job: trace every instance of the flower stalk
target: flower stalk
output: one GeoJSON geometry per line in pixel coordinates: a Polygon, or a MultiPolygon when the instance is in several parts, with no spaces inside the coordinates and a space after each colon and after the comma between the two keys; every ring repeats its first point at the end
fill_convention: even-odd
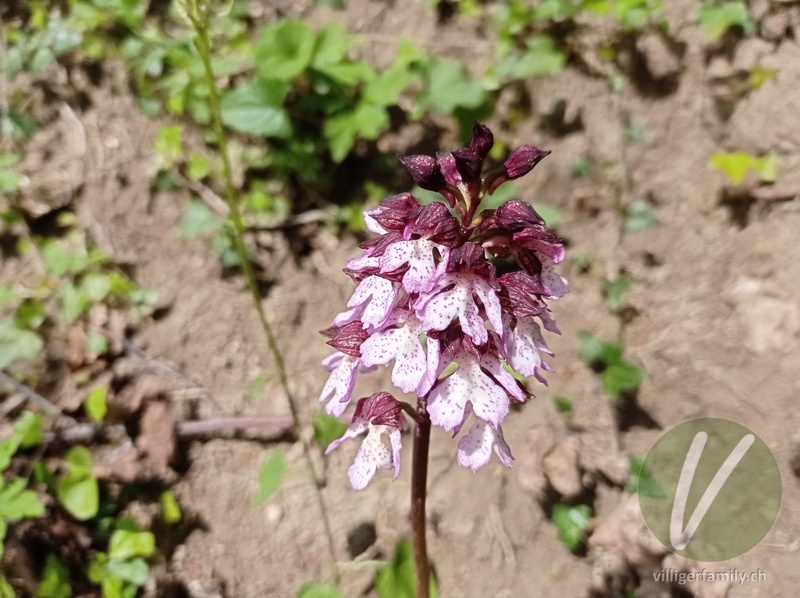
{"type": "Polygon", "coordinates": [[[413,432],[413,455],[411,489],[411,510],[410,517],[412,532],[412,546],[416,577],[416,598],[429,598],[430,584],[430,564],[427,550],[426,531],[426,507],[428,456],[429,452],[431,422],[426,411],[425,398],[419,400],[419,418],[413,432]]]}

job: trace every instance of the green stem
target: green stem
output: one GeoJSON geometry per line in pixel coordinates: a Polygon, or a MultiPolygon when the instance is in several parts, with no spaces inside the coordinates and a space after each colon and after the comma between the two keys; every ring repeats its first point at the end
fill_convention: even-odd
{"type": "Polygon", "coordinates": [[[233,240],[235,249],[265,336],[270,351],[273,357],[280,382],[286,395],[294,423],[295,432],[301,442],[306,463],[313,476],[317,500],[325,530],[331,560],[334,564],[333,576],[338,584],[338,572],[335,567],[336,557],[335,545],[327,510],[322,493],[322,483],[316,473],[311,455],[310,443],[300,431],[300,411],[298,403],[291,391],[284,359],[264,310],[261,297],[244,241],[245,226],[234,185],[226,135],[224,130],[219,96],[216,85],[216,81],[211,62],[211,42],[205,3],[201,0],[191,0],[191,6],[187,15],[196,31],[196,44],[204,66],[206,81],[209,91],[210,111],[222,161],[225,186],[225,198],[229,208],[229,220],[233,227],[233,240]]]}

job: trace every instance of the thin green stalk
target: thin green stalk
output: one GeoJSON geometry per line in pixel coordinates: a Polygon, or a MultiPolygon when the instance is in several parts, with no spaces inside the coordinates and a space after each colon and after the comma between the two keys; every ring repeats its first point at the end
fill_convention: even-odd
{"type": "Polygon", "coordinates": [[[297,401],[291,391],[284,360],[271,326],[265,314],[259,291],[244,241],[245,226],[240,209],[237,194],[234,186],[226,135],[223,126],[219,95],[217,90],[215,77],[211,63],[211,40],[208,27],[208,19],[205,2],[201,0],[191,0],[187,16],[195,29],[196,37],[196,45],[203,63],[209,92],[210,111],[222,160],[225,185],[225,198],[229,208],[229,220],[233,227],[233,242],[255,307],[271,353],[273,357],[280,382],[286,394],[297,435],[301,442],[306,463],[313,476],[317,499],[325,530],[331,560],[334,564],[333,573],[334,578],[338,583],[338,572],[335,567],[336,557],[335,545],[326,507],[322,493],[322,484],[316,473],[311,455],[310,443],[300,432],[300,412],[297,401]]]}

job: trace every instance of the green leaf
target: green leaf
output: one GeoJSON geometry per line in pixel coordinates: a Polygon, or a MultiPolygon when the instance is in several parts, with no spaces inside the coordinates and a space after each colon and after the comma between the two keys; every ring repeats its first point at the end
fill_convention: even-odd
{"type": "Polygon", "coordinates": [[[613,399],[618,399],[624,391],[633,391],[639,388],[644,378],[644,374],[642,370],[629,362],[621,361],[621,362],[613,364],[603,371],[601,375],[601,381],[605,392],[613,399]]]}
{"type": "Polygon", "coordinates": [[[733,26],[740,26],[746,35],[755,32],[755,25],[749,16],[746,3],[742,1],[735,1],[718,3],[712,0],[704,2],[702,6],[696,11],[696,17],[705,30],[707,36],[713,40],[719,39],[733,26]]]}
{"type": "Polygon", "coordinates": [[[290,20],[285,20],[276,24],[265,27],[262,32],[262,37],[256,47],[256,65],[259,76],[265,79],[275,79],[285,81],[291,81],[304,72],[311,62],[315,50],[317,37],[309,27],[300,21],[290,20]]]}
{"type": "Polygon", "coordinates": [[[0,169],[0,192],[5,193],[10,193],[16,191],[19,187],[21,179],[20,175],[13,171],[0,169]]]}
{"type": "Polygon", "coordinates": [[[57,497],[67,511],[78,520],[87,520],[92,518],[97,514],[99,505],[99,491],[97,479],[91,473],[91,454],[87,448],[79,446],[71,448],[66,457],[70,471],[57,481],[57,497]]]}
{"type": "Polygon", "coordinates": [[[98,422],[102,421],[107,412],[106,398],[107,396],[107,387],[103,386],[99,386],[91,391],[90,392],[85,400],[84,405],[87,414],[91,420],[98,422]]]}
{"type": "Polygon", "coordinates": [[[348,427],[335,417],[323,412],[318,412],[313,418],[314,439],[323,449],[327,448],[333,441],[341,437],[348,427]]]}
{"type": "Polygon", "coordinates": [[[81,288],[90,302],[94,303],[99,302],[106,298],[111,289],[111,280],[108,274],[96,273],[89,273],[84,276],[81,282],[81,288]]]}
{"type": "Polygon", "coordinates": [[[98,355],[103,355],[107,353],[109,348],[108,339],[101,333],[94,331],[90,331],[88,335],[88,345],[87,345],[89,352],[98,355]]]}
{"type": "Polygon", "coordinates": [[[16,154],[8,153],[4,154],[0,153],[0,169],[4,169],[12,166],[17,163],[21,160],[21,154],[16,154]]]}
{"type": "Polygon", "coordinates": [[[209,209],[205,204],[199,201],[191,201],[184,212],[180,227],[180,237],[185,240],[209,233],[220,231],[223,225],[223,220],[209,209]]]}
{"type": "Polygon", "coordinates": [[[319,33],[315,50],[311,65],[319,70],[329,66],[340,63],[345,57],[347,52],[351,45],[351,39],[344,28],[339,23],[330,23],[319,33]]]}
{"type": "Polygon", "coordinates": [[[383,106],[396,105],[400,95],[414,80],[415,76],[410,70],[405,67],[391,67],[378,75],[367,83],[364,89],[363,96],[365,102],[371,103],[383,106]]]}
{"type": "Polygon", "coordinates": [[[99,261],[95,257],[84,253],[76,253],[73,248],[68,246],[64,243],[53,240],[48,240],[43,243],[40,249],[46,267],[50,274],[56,277],[60,277],[67,273],[77,273],[82,271],[94,261],[99,261]]]}
{"type": "Polygon", "coordinates": [[[284,85],[269,81],[254,80],[238,87],[224,96],[221,103],[222,117],[224,124],[237,131],[253,135],[260,135],[282,139],[290,138],[293,133],[291,120],[282,103],[288,88],[284,85]]]}
{"type": "Polygon", "coordinates": [[[715,152],[712,156],[710,163],[711,167],[720,170],[737,186],[741,185],[745,180],[748,169],[752,166],[753,158],[750,154],[743,152],[734,152],[730,153],[722,152],[715,152]]]}
{"type": "Polygon", "coordinates": [[[21,447],[30,447],[39,445],[42,440],[42,422],[43,418],[41,413],[36,413],[29,411],[25,411],[15,423],[13,427],[14,431],[14,436],[18,438],[21,447]]]}
{"type": "Polygon", "coordinates": [[[53,555],[49,554],[46,559],[41,582],[38,586],[36,592],[36,598],[70,598],[72,594],[70,579],[69,569],[65,566],[53,555]]]}
{"type": "Polygon", "coordinates": [[[660,18],[663,14],[663,6],[661,0],[615,0],[614,4],[616,12],[617,18],[623,23],[624,29],[630,31],[638,29],[644,26],[650,21],[660,18]]]}
{"type": "Polygon", "coordinates": [[[182,515],[180,507],[176,498],[173,492],[168,490],[163,492],[160,498],[162,518],[165,523],[170,524],[174,524],[180,522],[182,515]]]}
{"type": "Polygon", "coordinates": [[[605,342],[600,340],[590,332],[585,330],[578,331],[578,337],[580,345],[579,352],[581,360],[589,366],[603,365],[608,366],[618,363],[621,359],[622,353],[622,347],[620,343],[616,342],[605,342]]]}
{"type": "Polygon", "coordinates": [[[92,460],[90,451],[86,447],[80,446],[76,446],[69,450],[65,458],[67,464],[72,472],[86,474],[91,474],[92,468],[92,460]]]}
{"type": "Polygon", "coordinates": [[[17,361],[36,357],[43,347],[43,342],[39,335],[31,331],[18,328],[13,321],[4,321],[0,323],[0,369],[4,369],[17,361]]]}
{"type": "Polygon", "coordinates": [[[303,587],[297,594],[297,598],[345,598],[338,588],[334,586],[323,584],[311,584],[303,587]]]}
{"type": "MultiPolygon", "coordinates": [[[[2,574],[0,572],[0,598],[17,598],[15,590],[13,588],[2,574]]],[[[0,550],[2,547],[0,544],[0,550]]]]}
{"type": "MultiPolygon", "coordinates": [[[[395,552],[392,561],[385,567],[378,571],[375,584],[375,588],[379,598],[416,598],[416,582],[411,543],[407,540],[401,540],[396,546],[395,552]]],[[[438,585],[432,573],[430,579],[430,598],[438,598],[438,585]]]]}
{"type": "Polygon", "coordinates": [[[635,280],[629,274],[624,274],[614,281],[607,280],[603,282],[603,288],[609,308],[613,311],[617,311],[621,309],[622,305],[622,297],[629,290],[635,280]]]}
{"type": "Polygon", "coordinates": [[[323,133],[329,145],[332,158],[336,162],[341,162],[347,156],[357,137],[368,139],[376,139],[383,128],[389,124],[388,114],[384,108],[372,105],[362,105],[355,109],[341,112],[329,118],[325,123],[323,133]]]}
{"type": "Polygon", "coordinates": [[[645,458],[642,456],[634,455],[629,458],[629,468],[630,476],[627,484],[625,490],[630,493],[634,493],[638,492],[641,495],[653,498],[664,498],[665,494],[660,486],[652,476],[651,472],[645,467],[645,458]]]}
{"type": "Polygon", "coordinates": [[[44,514],[44,505],[39,499],[36,492],[26,489],[27,484],[27,480],[23,478],[17,478],[7,485],[3,485],[1,478],[0,481],[0,518],[6,520],[15,521],[23,518],[32,517],[38,517],[44,514]]]}
{"type": "Polygon", "coordinates": [[[562,396],[554,396],[553,401],[554,405],[558,413],[564,416],[568,416],[572,415],[573,411],[573,406],[572,402],[568,399],[562,396]]]}
{"type": "Polygon", "coordinates": [[[211,170],[211,165],[210,160],[200,153],[195,152],[191,152],[187,166],[187,176],[191,179],[197,181],[201,180],[208,176],[211,170]]]}
{"type": "Polygon", "coordinates": [[[775,69],[770,69],[757,65],[750,71],[749,79],[749,83],[752,89],[757,90],[761,88],[765,82],[777,76],[779,71],[775,69]]]}
{"type": "Polygon", "coordinates": [[[426,85],[418,99],[422,105],[443,114],[451,114],[458,108],[478,108],[486,99],[486,94],[480,83],[474,80],[462,65],[456,62],[448,60],[432,60],[427,68],[426,77],[426,85]]]}
{"type": "Polygon", "coordinates": [[[498,66],[498,74],[501,78],[516,80],[560,73],[566,63],[566,54],[557,48],[553,39],[548,36],[532,36],[526,43],[527,49],[522,52],[515,52],[506,57],[498,66]]]}
{"type": "Polygon", "coordinates": [[[259,491],[255,499],[256,504],[262,504],[272,496],[279,488],[284,478],[288,468],[284,454],[279,451],[274,451],[261,468],[259,475],[259,491]]]}
{"type": "Polygon", "coordinates": [[[758,175],[761,181],[769,183],[774,183],[777,178],[777,172],[778,168],[777,161],[777,157],[773,154],[769,154],[767,155],[753,160],[752,166],[758,175]]]}
{"type": "MultiPolygon", "coordinates": [[[[149,577],[149,567],[146,561],[141,558],[135,558],[128,560],[116,560],[111,558],[106,566],[108,573],[117,579],[132,584],[136,587],[140,587],[146,583],[149,577]]],[[[134,597],[137,593],[134,591],[129,593],[134,597]]],[[[126,594],[123,588],[123,596],[126,594]]]]}
{"type": "Polygon", "coordinates": [[[24,300],[17,308],[15,318],[15,322],[19,328],[26,329],[36,329],[43,323],[46,317],[46,313],[44,304],[41,300],[34,298],[24,300]]]}
{"type": "Polygon", "coordinates": [[[625,209],[625,231],[630,233],[656,227],[661,224],[657,217],[653,214],[649,205],[645,200],[638,199],[631,202],[625,209]]]}
{"type": "Polygon", "coordinates": [[[182,158],[183,154],[182,139],[183,125],[167,125],[161,129],[154,143],[154,152],[162,159],[162,169],[169,169],[182,158]]]}
{"type": "Polygon", "coordinates": [[[562,504],[556,504],[553,509],[552,516],[552,521],[556,525],[559,539],[566,547],[573,551],[579,548],[582,544],[585,532],[588,527],[592,514],[591,508],[587,505],[582,505],[570,506],[562,504]]]}
{"type": "Polygon", "coordinates": [[[91,301],[84,290],[72,284],[68,284],[63,289],[61,293],[61,303],[62,313],[67,323],[71,323],[88,310],[91,305],[91,301]]]}
{"type": "Polygon", "coordinates": [[[322,73],[340,85],[347,87],[352,87],[364,81],[369,81],[375,77],[374,69],[366,63],[362,61],[347,61],[340,63],[334,64],[319,70],[322,73]]]}
{"type": "MultiPolygon", "coordinates": [[[[0,283],[0,310],[16,301],[20,299],[20,293],[10,284],[0,283]]],[[[29,327],[27,325],[23,327],[29,327]]]]}
{"type": "Polygon", "coordinates": [[[133,557],[148,557],[153,554],[155,547],[155,537],[151,532],[143,531],[134,531],[122,529],[118,529],[113,532],[109,542],[108,554],[110,559],[120,561],[131,559],[133,557]]]}

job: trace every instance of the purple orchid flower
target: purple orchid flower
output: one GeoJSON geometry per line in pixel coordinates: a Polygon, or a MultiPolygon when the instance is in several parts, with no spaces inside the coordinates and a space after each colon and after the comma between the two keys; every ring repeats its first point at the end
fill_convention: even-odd
{"type": "MultiPolygon", "coordinates": [[[[345,311],[335,317],[331,327],[323,332],[337,351],[322,363],[331,373],[319,400],[328,400],[327,411],[339,417],[348,407],[358,373],[394,362],[391,381],[400,391],[418,396],[419,408],[430,422],[457,436],[466,422],[471,421],[470,430],[459,439],[457,453],[458,464],[475,471],[488,462],[493,451],[503,464],[510,467],[514,461],[501,429],[511,403],[524,403],[530,395],[507,369],[545,383],[543,372],[552,371],[541,355],[551,355],[541,329],[559,333],[545,301],[563,297],[568,291],[567,281],[554,270],[565,254],[563,242],[528,203],[514,199],[493,210],[478,211],[482,199],[504,182],[524,176],[550,153],[526,144],[516,149],[502,165],[483,176],[483,166],[494,141],[491,130],[476,122],[469,146],[452,152],[440,152],[436,157],[416,155],[399,158],[419,187],[440,193],[445,201],[422,206],[410,192],[390,197],[365,214],[367,229],[378,236],[362,244],[363,254],[348,261],[345,271],[357,285],[345,311]],[[503,275],[497,275],[496,260],[503,260],[503,275]]],[[[329,445],[327,453],[349,438],[368,432],[348,475],[355,490],[364,488],[378,468],[394,469],[396,479],[400,469],[401,410],[419,418],[412,407],[383,392],[359,400],[352,422],[343,437],[329,445]],[[389,436],[391,449],[381,441],[383,433],[389,436]]]]}

